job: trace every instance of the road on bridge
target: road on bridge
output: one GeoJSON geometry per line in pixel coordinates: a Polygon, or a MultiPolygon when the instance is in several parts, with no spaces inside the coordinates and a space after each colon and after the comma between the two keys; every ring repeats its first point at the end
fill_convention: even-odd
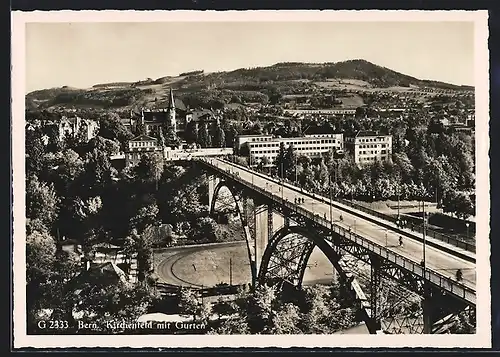
{"type": "MultiPolygon", "coordinates": [[[[387,229],[367,220],[333,207],[333,222],[347,229],[351,228],[352,231],[400,255],[409,259],[418,264],[423,260],[423,243],[406,237],[403,238],[403,245],[399,247],[399,234],[387,229]],[[342,214],[343,221],[339,221],[342,214]]],[[[308,211],[330,219],[330,205],[301,192],[281,185],[270,178],[268,179],[225,161],[214,158],[206,158],[205,160],[220,168],[237,174],[242,179],[274,194],[278,199],[282,197],[292,203],[297,198],[305,200],[299,205],[308,211]]],[[[476,273],[475,264],[426,244],[425,254],[426,268],[435,272],[454,279],[459,268],[463,273],[462,284],[475,290],[476,280],[476,273]]]]}

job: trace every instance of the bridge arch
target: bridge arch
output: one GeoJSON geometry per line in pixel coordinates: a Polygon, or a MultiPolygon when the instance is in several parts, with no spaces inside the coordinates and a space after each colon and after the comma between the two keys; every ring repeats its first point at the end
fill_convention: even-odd
{"type": "Polygon", "coordinates": [[[340,273],[342,278],[344,278],[344,273],[339,263],[341,256],[322,238],[307,229],[300,226],[284,226],[273,235],[268,244],[264,252],[262,259],[258,277],[258,282],[262,284],[271,281],[276,281],[280,280],[285,281],[299,289],[302,285],[303,277],[306,269],[308,260],[313,250],[316,246],[322,251],[332,264],[336,271],[340,273]]]}
{"type": "Polygon", "coordinates": [[[266,248],[263,255],[258,276],[258,284],[264,284],[269,283],[274,284],[278,284],[279,289],[283,289],[285,284],[298,289],[302,287],[303,278],[307,267],[307,263],[315,247],[317,247],[323,252],[337,272],[340,282],[352,296],[353,302],[358,303],[361,309],[362,317],[371,333],[375,333],[378,328],[371,317],[369,304],[364,294],[358,295],[358,292],[353,290],[351,286],[352,277],[351,273],[344,270],[340,262],[341,256],[327,241],[310,230],[300,226],[284,226],[273,235],[266,248]]]}
{"type": "Polygon", "coordinates": [[[234,187],[228,182],[223,180],[218,182],[213,192],[209,210],[209,213],[212,217],[215,213],[215,205],[219,195],[221,188],[227,188],[230,193],[235,204],[237,214],[238,214],[242,227],[246,243],[247,249],[250,265],[252,277],[252,281],[256,281],[257,277],[254,241],[251,235],[248,225],[247,218],[245,215],[244,208],[240,206],[241,202],[235,194],[234,191],[234,187]]]}

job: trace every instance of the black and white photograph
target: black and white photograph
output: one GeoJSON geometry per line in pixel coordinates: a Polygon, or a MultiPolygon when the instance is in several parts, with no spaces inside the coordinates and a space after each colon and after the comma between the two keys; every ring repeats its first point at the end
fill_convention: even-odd
{"type": "Polygon", "coordinates": [[[22,347],[264,347],[278,346],[433,347],[488,347],[491,343],[489,240],[488,28],[486,11],[311,11],[171,12],[72,11],[67,12],[13,13],[12,147],[13,153],[14,343],[22,347]]]}

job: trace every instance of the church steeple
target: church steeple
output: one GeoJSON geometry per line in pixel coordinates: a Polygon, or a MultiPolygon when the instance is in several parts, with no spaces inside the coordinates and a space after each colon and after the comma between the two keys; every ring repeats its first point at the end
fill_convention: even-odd
{"type": "Polygon", "coordinates": [[[176,111],[174,97],[172,88],[170,88],[169,103],[168,108],[168,112],[169,124],[172,129],[173,127],[174,132],[176,132],[176,111]]]}

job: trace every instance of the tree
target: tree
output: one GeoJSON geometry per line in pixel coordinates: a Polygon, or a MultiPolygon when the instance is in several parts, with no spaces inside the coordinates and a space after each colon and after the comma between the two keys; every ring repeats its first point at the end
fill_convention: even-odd
{"type": "Polygon", "coordinates": [[[257,135],[261,135],[263,131],[262,126],[260,122],[255,122],[249,131],[249,134],[257,135]]]}
{"type": "Polygon", "coordinates": [[[266,169],[266,168],[270,163],[270,161],[268,157],[267,156],[263,156],[258,165],[258,169],[262,171],[262,170],[266,169]]]}
{"type": "Polygon", "coordinates": [[[314,173],[313,172],[310,165],[306,165],[302,170],[299,175],[299,182],[301,186],[307,189],[311,189],[311,188],[315,187],[314,173]]]}
{"type": "Polygon", "coordinates": [[[199,141],[198,134],[198,130],[196,122],[192,120],[186,125],[185,132],[185,138],[187,143],[189,144],[196,143],[199,141]]]}
{"type": "Polygon", "coordinates": [[[303,322],[305,333],[310,333],[314,334],[323,333],[328,333],[325,330],[325,326],[328,320],[328,315],[329,313],[328,308],[325,303],[325,293],[323,288],[319,286],[312,286],[306,288],[305,293],[306,313],[304,317],[303,322]]]}
{"type": "Polygon", "coordinates": [[[198,321],[204,324],[208,324],[209,323],[212,316],[213,311],[212,304],[208,301],[204,301],[203,303],[199,305],[197,309],[196,314],[198,321]]]}
{"type": "Polygon", "coordinates": [[[285,169],[286,153],[287,153],[284,142],[281,142],[280,145],[278,154],[275,160],[278,171],[278,176],[283,178],[284,176],[285,178],[285,169]]]}
{"type": "Polygon", "coordinates": [[[99,196],[95,196],[84,201],[79,197],[74,200],[74,211],[78,226],[78,230],[77,230],[84,254],[84,260],[92,260],[93,246],[97,241],[102,227],[102,223],[100,218],[100,214],[102,206],[102,201],[99,196]]]}
{"type": "Polygon", "coordinates": [[[447,192],[444,196],[443,201],[443,211],[454,214],[459,218],[464,219],[464,220],[471,216],[475,215],[475,206],[468,194],[461,192],[457,192],[453,190],[447,192]]]}
{"type": "Polygon", "coordinates": [[[161,148],[164,148],[166,146],[166,142],[162,127],[160,127],[159,130],[158,134],[158,138],[161,148]]]}
{"type": "Polygon", "coordinates": [[[185,288],[184,287],[180,289],[179,298],[179,306],[181,314],[191,316],[193,317],[193,320],[196,320],[196,315],[198,311],[198,297],[193,289],[185,288]]]}
{"type": "Polygon", "coordinates": [[[51,278],[53,274],[52,266],[53,266],[55,260],[56,246],[56,242],[48,233],[35,231],[26,238],[26,268],[27,266],[26,280],[28,285],[34,283],[40,284],[47,283],[51,278]]]}
{"type": "Polygon", "coordinates": [[[208,242],[212,243],[217,241],[217,235],[216,237],[217,229],[217,224],[213,218],[207,217],[199,217],[195,222],[191,229],[188,236],[192,240],[199,243],[208,242]]]}
{"type": "Polygon", "coordinates": [[[80,176],[84,170],[84,163],[80,156],[73,149],[68,149],[63,152],[57,167],[56,172],[57,176],[56,187],[58,186],[58,192],[64,197],[71,196],[70,189],[75,186],[79,185],[78,181],[80,176]]]}
{"type": "Polygon", "coordinates": [[[168,127],[166,131],[165,144],[170,147],[177,147],[180,145],[180,141],[175,131],[172,127],[168,127]]]}
{"type": "Polygon", "coordinates": [[[295,305],[291,303],[287,303],[282,306],[279,309],[274,315],[272,319],[272,325],[270,333],[275,334],[301,334],[301,331],[299,327],[300,317],[300,313],[299,308],[295,305]]]}
{"type": "Polygon", "coordinates": [[[315,178],[319,184],[320,185],[326,188],[328,186],[329,180],[329,174],[328,169],[323,160],[322,159],[317,168],[315,175],[315,178]]]}
{"type": "Polygon", "coordinates": [[[236,138],[238,135],[239,134],[237,129],[232,125],[227,129],[224,129],[226,136],[225,134],[226,143],[225,147],[234,147],[235,142],[236,138]]]}
{"type": "Polygon", "coordinates": [[[101,195],[103,191],[110,187],[116,174],[116,170],[112,166],[109,156],[104,152],[94,148],[92,151],[87,153],[84,160],[84,168],[79,180],[81,188],[80,188],[79,192],[81,196],[92,196],[101,195]]]}
{"type": "Polygon", "coordinates": [[[99,136],[93,138],[88,142],[87,147],[87,152],[91,152],[95,150],[100,152],[109,157],[110,156],[118,154],[120,150],[120,146],[118,142],[114,140],[109,139],[99,136]]]}
{"type": "Polygon", "coordinates": [[[136,214],[131,218],[130,222],[130,226],[131,230],[136,229],[141,234],[148,226],[153,225],[158,225],[158,219],[159,211],[158,206],[154,203],[151,204],[147,205],[139,208],[136,214]]]}
{"type": "Polygon", "coordinates": [[[455,214],[460,218],[464,220],[465,220],[471,216],[475,216],[475,205],[468,194],[461,192],[456,196],[456,210],[455,214]]]}
{"type": "Polygon", "coordinates": [[[198,138],[198,143],[202,148],[206,148],[210,146],[210,135],[209,135],[206,123],[202,120],[201,119],[199,123],[198,138]]]}
{"type": "Polygon", "coordinates": [[[214,305],[213,308],[213,312],[217,314],[219,319],[220,320],[222,316],[229,316],[235,313],[236,311],[234,306],[228,301],[227,301],[220,296],[219,297],[217,301],[214,305]]]}
{"type": "Polygon", "coordinates": [[[39,181],[37,177],[33,175],[30,178],[27,184],[26,191],[26,217],[32,219],[36,219],[42,222],[47,228],[51,228],[58,215],[59,207],[58,207],[60,200],[57,195],[52,184],[49,185],[43,181],[39,181]]]}
{"type": "Polygon", "coordinates": [[[25,133],[26,137],[25,139],[26,157],[26,173],[31,174],[39,175],[44,165],[44,160],[45,148],[42,139],[42,131],[37,128],[30,129],[29,130],[27,126],[25,133]]]}
{"type": "Polygon", "coordinates": [[[256,288],[254,292],[250,297],[247,309],[248,323],[252,332],[269,332],[273,316],[273,312],[275,309],[277,293],[276,288],[265,285],[261,285],[256,288]]]}
{"type": "Polygon", "coordinates": [[[137,228],[132,228],[130,236],[134,242],[135,250],[137,253],[137,259],[138,281],[144,281],[151,271],[152,267],[151,261],[153,252],[152,247],[152,237],[151,232],[144,228],[139,234],[137,228]]]}
{"type": "Polygon", "coordinates": [[[214,146],[224,148],[226,145],[225,132],[223,128],[219,125],[217,124],[215,128],[214,142],[214,146]]]}
{"type": "Polygon", "coordinates": [[[69,298],[72,302],[72,313],[80,315],[79,320],[85,323],[94,323],[101,332],[113,333],[126,332],[124,328],[115,329],[112,325],[107,326],[107,322],[119,321],[126,323],[135,323],[139,317],[147,313],[149,307],[158,297],[144,284],[131,284],[121,281],[111,283],[105,279],[89,282],[82,282],[79,287],[80,292],[78,294],[71,290],[69,298]]]}
{"type": "Polygon", "coordinates": [[[137,165],[133,169],[133,171],[140,181],[148,183],[153,183],[157,184],[164,170],[164,164],[163,159],[159,153],[155,152],[153,153],[149,153],[142,155],[141,159],[137,165]]]}
{"type": "Polygon", "coordinates": [[[297,160],[295,150],[292,143],[287,148],[286,152],[285,157],[283,162],[285,174],[285,177],[287,177],[292,180],[295,176],[297,160]]]}
{"type": "Polygon", "coordinates": [[[45,232],[37,232],[35,231],[28,236],[26,240],[26,290],[27,306],[29,323],[32,322],[36,323],[37,317],[37,312],[49,303],[51,299],[51,282],[53,275],[53,265],[55,260],[56,244],[53,238],[45,232]]]}
{"type": "Polygon", "coordinates": [[[142,120],[137,120],[135,126],[134,134],[136,137],[142,135],[146,134],[146,128],[142,120]]]}
{"type": "Polygon", "coordinates": [[[219,334],[231,334],[231,335],[235,334],[239,335],[250,334],[250,329],[248,324],[246,320],[240,316],[236,317],[231,317],[223,322],[218,329],[213,332],[219,334]]]}

